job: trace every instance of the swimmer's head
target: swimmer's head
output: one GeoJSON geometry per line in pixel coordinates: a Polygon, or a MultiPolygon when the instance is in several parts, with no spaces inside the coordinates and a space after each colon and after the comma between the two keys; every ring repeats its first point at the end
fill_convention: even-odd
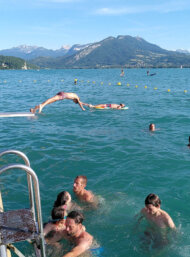
{"type": "Polygon", "coordinates": [[[66,225],[65,223],[66,227],[67,235],[70,236],[74,236],[80,232],[82,227],[82,223],[84,219],[84,218],[83,214],[77,211],[73,211],[69,213],[66,220],[66,225]]]}
{"type": "Polygon", "coordinates": [[[77,98],[73,99],[73,102],[77,104],[78,104],[80,99],[75,99],[77,98]]]}
{"type": "Polygon", "coordinates": [[[126,106],[122,103],[120,103],[121,108],[124,108],[126,106]]]}
{"type": "Polygon", "coordinates": [[[69,192],[65,191],[60,192],[57,196],[57,198],[55,202],[54,203],[54,207],[58,207],[66,204],[70,202],[71,202],[71,194],[70,196],[69,192]]]}
{"type": "Polygon", "coordinates": [[[53,220],[54,219],[64,219],[64,218],[66,215],[66,210],[64,208],[60,207],[54,207],[52,210],[51,215],[53,220]]]}
{"type": "Polygon", "coordinates": [[[83,175],[80,175],[76,177],[74,181],[73,187],[73,191],[76,193],[80,192],[82,190],[86,187],[87,181],[87,177],[83,175]]]}
{"type": "Polygon", "coordinates": [[[152,193],[148,195],[145,200],[145,206],[150,205],[152,205],[156,207],[160,207],[161,203],[161,201],[159,197],[155,194],[152,194],[152,193]]]}
{"type": "Polygon", "coordinates": [[[150,132],[151,131],[155,131],[155,124],[150,124],[149,127],[150,132]]]}

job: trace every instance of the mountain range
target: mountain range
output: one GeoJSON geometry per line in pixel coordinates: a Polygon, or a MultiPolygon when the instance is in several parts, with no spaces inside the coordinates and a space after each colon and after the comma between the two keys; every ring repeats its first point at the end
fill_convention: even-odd
{"type": "Polygon", "coordinates": [[[180,67],[181,65],[184,67],[190,67],[190,54],[187,50],[168,51],[139,37],[125,36],[119,36],[115,37],[109,37],[98,42],[82,45],[76,44],[71,47],[64,46],[57,50],[52,50],[41,47],[23,46],[13,48],[0,51],[0,55],[13,56],[22,58],[42,68],[101,68],[124,67],[128,68],[139,67],[180,67]]]}

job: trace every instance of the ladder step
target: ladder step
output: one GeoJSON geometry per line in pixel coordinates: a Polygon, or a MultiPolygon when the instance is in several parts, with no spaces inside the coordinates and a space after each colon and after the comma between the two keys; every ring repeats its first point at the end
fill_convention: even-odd
{"type": "Polygon", "coordinates": [[[22,241],[24,241],[28,239],[34,239],[39,236],[38,235],[38,234],[35,221],[33,220],[33,216],[31,210],[29,209],[22,209],[18,210],[13,210],[5,212],[1,212],[0,215],[0,244],[7,244],[22,241]]]}

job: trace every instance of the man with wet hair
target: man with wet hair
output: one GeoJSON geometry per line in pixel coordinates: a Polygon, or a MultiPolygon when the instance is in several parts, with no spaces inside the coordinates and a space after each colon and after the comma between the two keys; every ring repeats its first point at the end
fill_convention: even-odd
{"type": "Polygon", "coordinates": [[[145,206],[141,211],[142,216],[141,216],[139,220],[140,220],[144,217],[149,221],[157,226],[161,228],[167,228],[175,229],[175,225],[172,219],[167,212],[166,212],[160,208],[161,204],[161,201],[159,197],[155,194],[152,194],[152,193],[148,195],[145,200],[145,206]]]}
{"type": "Polygon", "coordinates": [[[156,130],[155,125],[156,124],[151,123],[149,126],[149,131],[155,131],[156,130]]]}
{"type": "Polygon", "coordinates": [[[80,175],[75,178],[73,186],[73,190],[76,196],[81,200],[85,202],[92,203],[93,203],[95,200],[96,202],[95,197],[91,191],[85,189],[85,188],[87,184],[87,177],[83,175],[80,175]]]}
{"type": "Polygon", "coordinates": [[[91,248],[93,240],[93,236],[92,236],[87,232],[86,231],[84,226],[82,225],[84,218],[83,214],[77,211],[73,211],[69,213],[67,217],[64,226],[66,226],[59,231],[55,231],[52,238],[51,236],[51,241],[48,241],[48,243],[55,243],[63,239],[65,239],[73,243],[74,243],[74,247],[67,253],[62,257],[77,257],[91,248]]]}
{"type": "Polygon", "coordinates": [[[69,213],[66,220],[66,228],[65,230],[66,234],[66,238],[71,241],[74,242],[74,246],[75,245],[70,252],[66,253],[63,257],[76,257],[80,255],[86,251],[87,250],[89,250],[92,244],[93,240],[93,236],[92,236],[87,232],[84,229],[84,225],[83,227],[82,223],[84,219],[83,214],[77,211],[73,211],[69,213]]]}

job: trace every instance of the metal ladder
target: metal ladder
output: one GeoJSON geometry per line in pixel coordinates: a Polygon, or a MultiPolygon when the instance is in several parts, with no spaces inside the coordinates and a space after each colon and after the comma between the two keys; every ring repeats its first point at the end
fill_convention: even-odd
{"type": "Polygon", "coordinates": [[[0,152],[0,157],[6,154],[14,154],[20,156],[24,161],[26,165],[20,164],[11,164],[0,167],[0,175],[4,172],[8,170],[15,169],[24,170],[27,175],[27,180],[28,186],[30,207],[29,209],[13,210],[4,212],[3,207],[3,203],[0,190],[0,257],[7,257],[11,256],[9,250],[13,250],[18,256],[23,257],[24,255],[14,246],[11,244],[20,241],[27,241],[33,244],[35,253],[37,257],[46,257],[45,248],[45,244],[43,232],[43,227],[41,209],[40,193],[39,188],[39,184],[38,179],[36,174],[30,167],[30,163],[26,155],[22,152],[16,150],[8,150],[0,152]]]}

